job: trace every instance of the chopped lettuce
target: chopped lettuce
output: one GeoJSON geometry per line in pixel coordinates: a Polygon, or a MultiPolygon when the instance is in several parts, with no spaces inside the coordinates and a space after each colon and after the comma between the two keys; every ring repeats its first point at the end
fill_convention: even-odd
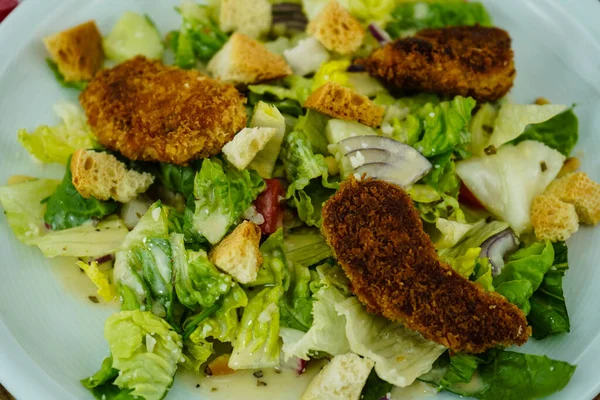
{"type": "Polygon", "coordinates": [[[452,266],[452,268],[464,277],[468,278],[474,271],[477,265],[481,249],[477,247],[468,250],[465,255],[454,258],[448,259],[445,260],[452,266]]]}
{"type": "Polygon", "coordinates": [[[549,147],[555,149],[568,158],[578,140],[578,119],[572,109],[568,109],[543,122],[528,125],[523,132],[515,141],[517,143],[526,140],[536,140],[545,144],[549,147]]]}
{"type": "Polygon", "coordinates": [[[450,248],[446,248],[439,251],[440,255],[446,258],[456,258],[464,255],[471,249],[480,247],[482,243],[486,241],[487,239],[508,228],[508,224],[500,221],[490,221],[489,223],[484,220],[480,220],[471,227],[463,236],[457,244],[450,248]]]}
{"type": "Polygon", "coordinates": [[[300,117],[294,127],[294,131],[302,132],[306,135],[314,153],[324,155],[328,154],[328,140],[324,133],[330,117],[311,109],[309,109],[305,115],[300,117]]]}
{"type": "Polygon", "coordinates": [[[141,55],[149,59],[161,59],[164,48],[162,42],[161,36],[156,27],[149,17],[140,15],[130,11],[126,11],[117,22],[110,33],[103,40],[103,45],[104,51],[107,57],[117,62],[121,62],[139,55],[141,55]]]}
{"type": "Polygon", "coordinates": [[[98,289],[97,293],[104,301],[109,302],[113,300],[116,296],[114,289],[110,284],[106,276],[98,267],[98,263],[95,261],[90,262],[89,264],[78,260],[77,264],[86,274],[90,279],[97,287],[98,289]]]}
{"type": "Polygon", "coordinates": [[[443,28],[449,26],[470,26],[475,25],[488,26],[492,26],[492,21],[485,8],[480,2],[467,2],[460,0],[452,0],[441,2],[430,2],[426,1],[416,2],[401,2],[391,13],[392,20],[387,24],[386,29],[393,38],[401,37],[413,34],[420,29],[429,28],[443,28]]]}
{"type": "Polygon", "coordinates": [[[79,226],[93,219],[100,219],[116,211],[117,205],[114,201],[102,201],[95,198],[84,198],[77,190],[73,184],[71,170],[70,168],[66,168],[64,177],[54,193],[48,198],[44,215],[44,221],[54,230],[62,230],[79,226]]]}
{"type": "Polygon", "coordinates": [[[2,205],[9,224],[18,240],[26,244],[30,245],[34,244],[46,231],[44,224],[44,214],[46,207],[43,201],[53,194],[60,183],[58,180],[44,179],[37,179],[31,181],[0,187],[0,202],[2,205]]]}
{"type": "Polygon", "coordinates": [[[453,150],[457,147],[466,145],[470,140],[470,135],[467,128],[471,119],[471,112],[476,104],[475,100],[469,97],[456,96],[452,101],[444,101],[438,104],[428,103],[416,113],[422,122],[424,130],[423,136],[419,142],[415,143],[414,147],[427,157],[443,154],[453,150]]]}
{"type": "Polygon", "coordinates": [[[496,154],[479,157],[473,157],[457,163],[456,172],[466,186],[485,207],[489,211],[502,220],[508,222],[514,231],[519,234],[531,228],[530,211],[533,198],[542,193],[548,185],[557,175],[563,164],[565,157],[557,151],[539,142],[533,141],[525,141],[515,145],[505,145],[498,149],[496,154]]]}
{"type": "Polygon", "coordinates": [[[249,85],[248,88],[250,92],[248,96],[249,102],[252,105],[257,104],[260,100],[273,105],[282,113],[291,115],[297,117],[304,114],[302,106],[312,91],[312,79],[304,78],[297,75],[293,75],[273,84],[269,84],[249,85]]]}
{"type": "MultiPolygon", "coordinates": [[[[389,19],[389,15],[395,6],[396,2],[392,0],[341,0],[339,3],[345,8],[354,16],[363,22],[379,21],[384,22],[389,19]]],[[[314,19],[328,2],[325,0],[302,0],[303,9],[309,20],[314,19]]]]}
{"type": "Polygon", "coordinates": [[[157,171],[153,171],[153,173],[161,184],[170,191],[183,194],[184,198],[188,198],[193,192],[195,175],[200,168],[200,163],[195,162],[189,165],[183,166],[166,163],[160,163],[158,166],[157,171]]]}
{"type": "Polygon", "coordinates": [[[331,250],[325,241],[318,229],[312,228],[300,228],[287,233],[284,236],[286,255],[290,261],[304,266],[309,266],[314,265],[327,258],[332,256],[331,250]]]}
{"type": "Polygon", "coordinates": [[[191,68],[196,65],[197,60],[206,63],[221,49],[228,39],[228,35],[220,30],[218,24],[212,16],[208,7],[189,1],[184,1],[177,10],[181,13],[183,20],[181,28],[178,32],[171,32],[170,46],[175,54],[175,64],[181,68],[191,68]]]}
{"type": "Polygon", "coordinates": [[[530,400],[548,396],[563,389],[569,381],[575,370],[575,366],[562,361],[553,360],[545,356],[525,354],[502,350],[491,350],[481,355],[474,355],[458,354],[450,357],[450,361],[442,359],[446,365],[440,366],[436,373],[419,378],[437,385],[441,388],[463,396],[472,397],[484,400],[509,399],[519,399],[530,400]]]}
{"type": "Polygon", "coordinates": [[[233,283],[230,291],[223,299],[219,309],[213,314],[198,322],[195,328],[189,337],[184,340],[184,351],[183,356],[185,360],[184,367],[198,374],[203,372],[200,367],[208,358],[213,352],[213,343],[210,338],[218,340],[221,342],[230,342],[234,339],[240,324],[238,320],[238,312],[241,308],[246,307],[248,303],[248,299],[245,293],[238,284],[233,283]]]}
{"type": "Polygon", "coordinates": [[[289,272],[287,260],[285,256],[285,246],[284,242],[283,229],[281,228],[267,238],[260,247],[260,251],[263,258],[263,262],[258,272],[257,278],[252,282],[245,286],[274,285],[283,285],[284,281],[288,282],[289,272]]]}
{"type": "Polygon", "coordinates": [[[244,311],[240,325],[233,343],[233,351],[229,360],[229,368],[236,369],[272,368],[279,366],[280,354],[279,332],[280,328],[279,319],[280,319],[279,304],[283,294],[283,287],[277,286],[264,288],[249,301],[244,311]]]}
{"type": "Polygon", "coordinates": [[[256,172],[247,170],[239,171],[234,167],[217,159],[205,159],[202,164],[202,169],[196,174],[194,188],[195,210],[193,216],[193,228],[212,244],[216,244],[226,235],[229,230],[239,219],[243,213],[263,190],[265,186],[264,182],[256,172]]]}
{"type": "Polygon", "coordinates": [[[471,224],[448,220],[440,217],[435,222],[436,228],[440,231],[441,235],[440,239],[435,242],[435,245],[437,249],[449,248],[455,246],[465,235],[472,227],[473,225],[471,224]]]}
{"type": "Polygon", "coordinates": [[[382,317],[369,314],[356,298],[352,297],[336,304],[335,309],[346,318],[346,335],[352,351],[375,362],[375,370],[380,378],[397,386],[405,387],[413,383],[416,378],[428,372],[437,358],[446,350],[443,346],[426,340],[418,333],[410,330],[398,323],[393,323],[382,317]]]}
{"type": "Polygon", "coordinates": [[[174,233],[170,235],[170,241],[174,266],[174,283],[177,296],[180,303],[193,310],[198,306],[206,308],[213,306],[216,302],[229,292],[232,286],[232,280],[231,276],[219,272],[213,264],[208,260],[207,252],[201,251],[195,252],[190,250],[186,251],[184,245],[183,234],[174,233]]]}
{"type": "Polygon", "coordinates": [[[100,257],[109,254],[113,254],[118,250],[129,231],[121,219],[115,216],[111,216],[101,221],[96,225],[90,222],[76,227],[47,233],[41,236],[32,243],[37,245],[45,256],[51,258],[59,256],[86,257],[100,257]]]}
{"type": "Polygon", "coordinates": [[[531,309],[527,317],[529,323],[532,328],[532,334],[535,339],[540,340],[546,337],[570,331],[570,323],[562,287],[562,281],[568,267],[568,252],[566,244],[562,242],[553,243],[554,253],[554,260],[552,269],[547,272],[541,284],[530,299],[531,309]]]}
{"type": "Polygon", "coordinates": [[[441,194],[445,194],[455,198],[458,196],[460,185],[460,180],[456,172],[456,165],[451,152],[449,152],[442,155],[434,157],[430,160],[434,168],[423,178],[423,182],[437,190],[441,194]]]}
{"type": "Polygon", "coordinates": [[[544,242],[537,242],[519,250],[510,256],[502,271],[493,281],[495,291],[501,294],[528,314],[530,307],[529,299],[533,293],[539,288],[546,274],[552,266],[554,261],[554,249],[550,241],[544,242]]]}
{"type": "Polygon", "coordinates": [[[476,283],[480,284],[485,290],[490,291],[494,291],[493,282],[491,263],[490,263],[488,258],[479,258],[476,262],[473,279],[476,283]]]}
{"type": "MultiPolygon", "coordinates": [[[[566,109],[566,105],[553,105],[555,104],[539,105],[529,104],[525,105],[508,103],[501,106],[498,112],[493,129],[493,133],[489,137],[489,141],[482,146],[484,149],[491,145],[496,148],[515,139],[521,135],[529,125],[542,123],[551,119],[566,109]]],[[[535,138],[527,138],[526,140],[530,139],[539,140],[535,138]]]]}
{"type": "Polygon", "coordinates": [[[367,379],[364,386],[360,396],[360,400],[379,400],[388,398],[388,394],[392,392],[393,385],[379,378],[375,370],[372,370],[367,379]]]}
{"type": "Polygon", "coordinates": [[[18,135],[18,141],[29,153],[42,162],[47,163],[51,163],[55,162],[63,164],[67,164],[70,156],[74,151],[80,148],[90,149],[99,147],[91,130],[87,123],[86,117],[82,110],[78,105],[64,102],[53,105],[53,111],[63,120],[57,125],[52,127],[47,125],[38,126],[31,134],[24,129],[19,130],[18,135]]]}
{"type": "MultiPolygon", "coordinates": [[[[182,341],[180,336],[164,321],[151,313],[137,310],[133,311],[122,311],[109,317],[105,325],[105,336],[110,348],[111,356],[103,362],[101,370],[91,377],[81,382],[88,388],[97,388],[101,385],[106,385],[105,390],[111,393],[119,392],[124,394],[112,398],[127,399],[140,397],[146,400],[159,400],[163,398],[172,385],[177,366],[181,358],[182,341]],[[112,369],[108,364],[112,358],[112,369]]],[[[96,389],[91,391],[99,393],[96,389]]]]}
{"type": "Polygon", "coordinates": [[[307,360],[313,355],[319,352],[324,352],[333,356],[337,355],[344,354],[350,351],[350,347],[346,337],[346,327],[345,317],[337,312],[335,306],[345,300],[347,297],[332,285],[326,285],[314,294],[314,300],[312,313],[313,317],[313,324],[306,333],[301,330],[284,327],[281,328],[280,334],[283,340],[283,345],[282,350],[286,360],[292,357],[296,357],[307,360]]]}
{"type": "Polygon", "coordinates": [[[312,279],[311,273],[307,266],[304,266],[298,263],[290,262],[290,282],[285,285],[289,287],[280,302],[280,326],[304,331],[308,331],[313,322],[313,317],[312,312],[314,299],[310,290],[310,283],[312,279]]]}
{"type": "Polygon", "coordinates": [[[276,129],[276,133],[268,142],[265,146],[254,158],[249,164],[249,168],[256,170],[263,179],[268,179],[273,177],[273,171],[280,152],[281,146],[286,130],[286,126],[285,119],[278,109],[274,106],[261,101],[255,107],[251,122],[249,127],[266,127],[276,129]]]}
{"type": "Polygon", "coordinates": [[[317,181],[313,181],[303,189],[296,192],[291,199],[288,200],[288,204],[296,208],[296,210],[300,219],[310,226],[320,227],[322,219],[321,213],[324,202],[328,200],[335,192],[335,190],[324,187],[317,181]]]}

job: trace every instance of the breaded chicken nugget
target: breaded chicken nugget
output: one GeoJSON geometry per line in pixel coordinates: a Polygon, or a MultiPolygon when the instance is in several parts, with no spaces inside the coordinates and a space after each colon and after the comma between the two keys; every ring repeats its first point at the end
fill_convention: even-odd
{"type": "Polygon", "coordinates": [[[139,56],[114,67],[100,72],[80,95],[80,101],[85,110],[89,123],[100,143],[110,149],[118,151],[132,160],[157,161],[183,165],[194,159],[208,157],[218,154],[224,145],[233,138],[234,134],[246,126],[245,98],[232,86],[209,78],[197,71],[186,70],[164,65],[158,61],[151,61],[139,56]]]}
{"type": "Polygon", "coordinates": [[[512,87],[516,72],[514,66],[511,39],[507,32],[500,28],[470,27],[451,27],[439,29],[427,29],[417,32],[414,37],[400,39],[374,51],[368,58],[357,61],[372,75],[381,79],[388,84],[402,91],[409,92],[420,91],[431,92],[451,96],[471,96],[478,101],[494,101],[504,96],[512,87]]]}
{"type": "Polygon", "coordinates": [[[514,305],[498,294],[486,291],[480,286],[464,278],[447,265],[439,260],[429,236],[424,232],[421,220],[410,198],[401,188],[380,180],[357,181],[351,177],[323,207],[323,232],[336,257],[349,279],[353,291],[370,312],[381,315],[393,321],[399,321],[411,329],[418,331],[427,339],[443,345],[457,352],[479,353],[499,345],[525,344],[531,332],[524,314],[514,305]]]}

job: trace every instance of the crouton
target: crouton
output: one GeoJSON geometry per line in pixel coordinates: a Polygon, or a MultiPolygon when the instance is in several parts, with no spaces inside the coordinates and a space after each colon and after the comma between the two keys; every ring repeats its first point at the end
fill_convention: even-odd
{"type": "Polygon", "coordinates": [[[90,80],[102,66],[104,58],[101,35],[94,21],[87,22],[66,30],[47,37],[43,39],[46,47],[52,58],[57,64],[59,70],[66,82],[90,80]]]}
{"type": "Polygon", "coordinates": [[[357,121],[365,125],[376,127],[382,123],[385,108],[375,104],[368,98],[357,93],[350,89],[333,82],[329,81],[313,92],[305,102],[304,107],[313,109],[334,118],[353,121],[357,121]]]}
{"type": "Polygon", "coordinates": [[[110,154],[82,149],[78,149],[73,154],[70,165],[73,185],[82,196],[86,198],[94,197],[101,200],[113,199],[119,202],[126,203],[134,199],[140,193],[144,193],[154,181],[154,177],[148,173],[140,173],[136,171],[127,169],[126,165],[110,154]]]}
{"type": "Polygon", "coordinates": [[[222,0],[220,4],[219,23],[220,29],[226,32],[236,31],[252,38],[257,38],[271,29],[272,19],[272,12],[271,3],[267,0],[222,0]]]}
{"type": "Polygon", "coordinates": [[[568,174],[563,177],[552,182],[547,189],[545,194],[557,196],[561,201],[575,205],[574,206],[580,221],[585,224],[596,225],[600,220],[600,184],[591,180],[587,174],[583,172],[577,172],[568,174]]]}
{"type": "Polygon", "coordinates": [[[562,201],[557,197],[553,195],[540,195],[533,199],[531,214],[531,219],[536,237],[540,240],[549,240],[553,242],[564,241],[577,231],[579,227],[579,220],[574,205],[562,201]]]}
{"type": "Polygon", "coordinates": [[[367,378],[372,370],[374,364],[372,360],[364,358],[352,353],[335,356],[319,373],[311,382],[303,394],[300,400],[357,400],[359,399],[367,378]]]}
{"type": "Polygon", "coordinates": [[[235,135],[232,141],[228,143],[224,146],[222,151],[229,162],[234,165],[237,169],[242,170],[246,168],[255,157],[277,133],[276,128],[260,127],[255,128],[245,128],[235,135]]]}
{"type": "Polygon", "coordinates": [[[359,21],[355,18],[342,6],[335,0],[331,0],[309,24],[307,28],[307,33],[318,39],[324,47],[330,50],[344,55],[352,53],[360,47],[363,41],[365,34],[364,30],[359,21]]]}
{"type": "Polygon", "coordinates": [[[238,33],[234,33],[223,47],[211,60],[208,65],[208,70],[214,77],[226,82],[240,85],[244,85],[279,79],[292,74],[292,71],[282,56],[270,52],[264,45],[253,39],[245,35],[238,33]]]}
{"type": "Polygon", "coordinates": [[[263,261],[259,248],[261,233],[260,228],[255,224],[248,221],[244,221],[230,234],[221,241],[210,253],[210,261],[214,263],[219,269],[229,274],[238,282],[244,284],[252,282],[256,279],[259,268],[263,261]]]}

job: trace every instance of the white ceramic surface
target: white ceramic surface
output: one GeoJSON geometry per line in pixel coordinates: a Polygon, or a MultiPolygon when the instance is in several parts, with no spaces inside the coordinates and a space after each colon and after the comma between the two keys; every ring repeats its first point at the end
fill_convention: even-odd
{"type": "MultiPolygon", "coordinates": [[[[107,346],[103,338],[103,321],[114,310],[87,302],[83,292],[66,289],[64,279],[57,277],[50,262],[35,249],[20,244],[13,236],[4,216],[0,214],[0,381],[19,399],[82,399],[91,398],[78,381],[96,370],[107,353],[107,346]]],[[[61,177],[61,166],[35,165],[16,141],[16,130],[23,127],[31,129],[40,124],[57,122],[50,106],[61,99],[76,99],[74,92],[59,87],[44,64],[45,53],[41,37],[93,18],[105,34],[123,11],[130,10],[150,14],[163,33],[179,26],[179,17],[173,9],[176,0],[28,0],[0,25],[0,182],[5,182],[10,175],[21,174],[44,177],[61,177]]],[[[511,97],[518,102],[529,102],[541,95],[556,103],[577,103],[576,112],[580,119],[580,141],[576,150],[582,158],[582,167],[594,180],[600,180],[600,77],[600,45],[592,33],[599,30],[587,31],[564,7],[575,8],[579,16],[599,11],[598,5],[586,0],[570,0],[559,3],[541,0],[491,0],[485,2],[497,25],[508,30],[513,39],[518,75],[511,97]]],[[[571,334],[537,342],[531,340],[521,351],[546,355],[578,364],[578,368],[569,386],[552,399],[592,399],[600,390],[600,267],[600,229],[583,228],[569,243],[571,268],[565,278],[565,290],[572,326],[571,334]]],[[[167,399],[189,399],[194,391],[193,386],[177,382],[167,399]]],[[[440,399],[453,397],[441,394],[440,399]]],[[[600,14],[592,18],[600,21],[600,14]]]]}

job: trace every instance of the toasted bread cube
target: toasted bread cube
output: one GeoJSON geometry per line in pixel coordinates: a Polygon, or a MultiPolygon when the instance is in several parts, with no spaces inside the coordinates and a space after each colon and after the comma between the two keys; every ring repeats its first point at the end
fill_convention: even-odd
{"type": "Polygon", "coordinates": [[[271,29],[272,19],[272,12],[271,3],[267,0],[221,0],[219,18],[220,29],[226,32],[236,31],[252,38],[257,38],[271,29]]]}
{"type": "Polygon", "coordinates": [[[243,223],[236,227],[234,231],[222,240],[210,253],[210,261],[223,271],[229,274],[238,282],[244,284],[252,282],[256,279],[259,268],[263,261],[259,248],[261,233],[260,228],[255,224],[245,220],[243,223]]]}
{"type": "Polygon", "coordinates": [[[57,64],[59,70],[66,82],[86,80],[90,80],[102,66],[104,58],[104,54],[102,46],[102,37],[94,21],[89,21],[69,29],[47,37],[43,39],[46,47],[52,58],[57,64]]]}
{"type": "Polygon", "coordinates": [[[579,227],[579,220],[577,214],[573,205],[562,201],[557,197],[553,195],[540,195],[535,198],[532,204],[531,215],[531,219],[536,237],[540,240],[549,240],[553,242],[564,241],[577,231],[579,227]]]}
{"type": "Polygon", "coordinates": [[[568,174],[563,177],[552,182],[546,190],[545,194],[557,196],[560,200],[574,205],[580,221],[585,224],[596,225],[600,220],[600,184],[591,180],[587,174],[583,172],[577,172],[568,174]]]}
{"type": "Polygon", "coordinates": [[[363,41],[365,34],[364,30],[359,21],[355,18],[342,6],[335,0],[331,0],[309,24],[307,28],[307,33],[318,39],[325,48],[343,55],[352,53],[360,47],[363,41]]]}
{"type": "Polygon", "coordinates": [[[208,70],[214,77],[226,82],[240,85],[244,85],[279,79],[292,74],[291,69],[282,57],[269,51],[264,45],[253,39],[245,35],[236,32],[230,38],[220,51],[212,58],[208,65],[208,70]]]}
{"type": "Polygon", "coordinates": [[[364,358],[352,353],[335,356],[319,373],[311,382],[303,394],[300,400],[357,400],[359,399],[367,378],[374,364],[372,360],[364,358]]]}
{"type": "Polygon", "coordinates": [[[276,128],[260,127],[254,128],[244,128],[234,136],[233,140],[229,142],[224,146],[222,151],[229,162],[234,165],[237,169],[242,170],[246,168],[255,157],[277,133],[276,128]]]}
{"type": "Polygon", "coordinates": [[[145,192],[154,181],[154,177],[148,173],[140,173],[136,171],[127,169],[126,165],[110,154],[82,149],[78,149],[73,154],[70,165],[73,185],[82,196],[86,198],[94,197],[101,200],[107,200],[111,198],[119,202],[126,203],[136,198],[138,194],[145,192]]]}
{"type": "Polygon", "coordinates": [[[348,88],[333,82],[329,81],[312,93],[306,101],[304,107],[313,109],[334,118],[352,121],[357,121],[365,125],[376,127],[382,123],[383,116],[385,111],[384,107],[375,104],[368,98],[359,94],[348,88]]]}

